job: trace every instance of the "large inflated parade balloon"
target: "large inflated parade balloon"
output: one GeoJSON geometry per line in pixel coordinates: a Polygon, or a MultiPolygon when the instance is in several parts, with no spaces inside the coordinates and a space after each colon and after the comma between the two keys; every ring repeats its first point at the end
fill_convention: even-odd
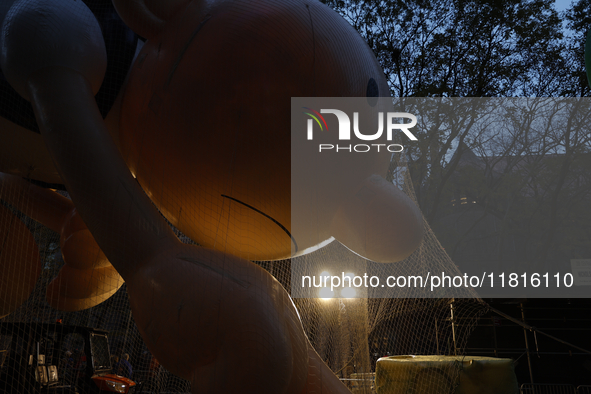
{"type": "MultiPolygon", "coordinates": [[[[115,8],[127,26],[147,40],[131,66],[120,104],[104,110],[97,96],[117,55],[110,55],[97,13],[80,0],[18,0],[4,13],[0,65],[9,85],[24,99],[31,102],[34,117],[54,165],[40,159],[32,169],[26,157],[15,166],[3,165],[1,170],[47,184],[64,184],[76,209],[61,217],[64,254],[78,255],[82,261],[65,266],[64,281],[85,277],[87,285],[63,296],[85,300],[105,294],[86,272],[109,268],[108,260],[126,282],[132,311],[140,333],[152,353],[169,371],[191,381],[194,393],[345,393],[349,391],[320,359],[306,338],[297,312],[286,290],[266,271],[246,260],[288,258],[292,253],[290,173],[290,97],[387,95],[388,86],[370,49],[349,24],[329,8],[317,2],[300,0],[212,1],[114,0],[115,8]],[[105,256],[86,255],[65,243],[69,240],[98,245],[105,256]],[[162,215],[200,246],[181,244],[162,215]]],[[[333,236],[364,257],[384,262],[401,260],[412,252],[422,239],[421,217],[415,205],[394,186],[383,180],[384,162],[370,162],[358,169],[344,190],[366,191],[364,201],[355,200],[355,193],[316,201],[327,214],[317,236],[298,242],[300,252],[333,236]],[[400,235],[400,239],[365,242],[372,236],[355,230],[355,223],[373,223],[379,233],[400,235]],[[369,212],[368,217],[359,217],[359,211],[369,212]]],[[[48,292],[59,298],[59,288],[48,292]]],[[[78,305],[90,306],[91,302],[81,301],[78,305]]]]}
{"type": "MultiPolygon", "coordinates": [[[[362,97],[368,94],[388,96],[388,87],[381,68],[364,40],[335,12],[317,2],[279,1],[189,2],[182,12],[175,13],[160,30],[147,32],[149,39],[134,64],[123,102],[120,135],[123,154],[132,172],[168,220],[198,243],[250,259],[263,260],[288,258],[295,241],[300,251],[314,245],[291,238],[290,149],[290,97],[362,97]]],[[[379,260],[396,261],[408,256],[419,244],[422,234],[420,218],[413,203],[399,191],[389,205],[401,205],[400,211],[415,212],[402,220],[398,215],[396,226],[404,229],[404,243],[389,256],[379,256],[379,260]]],[[[376,162],[357,169],[366,177],[384,173],[388,163],[376,162]]],[[[332,199],[321,211],[338,207],[342,201],[332,199]]],[[[326,223],[326,238],[308,241],[317,244],[329,237],[329,217],[326,223]]],[[[116,2],[117,7],[125,7],[125,2],[116,2]]],[[[351,177],[349,183],[361,183],[351,177]]],[[[130,21],[130,27],[140,22],[130,21]]]]}

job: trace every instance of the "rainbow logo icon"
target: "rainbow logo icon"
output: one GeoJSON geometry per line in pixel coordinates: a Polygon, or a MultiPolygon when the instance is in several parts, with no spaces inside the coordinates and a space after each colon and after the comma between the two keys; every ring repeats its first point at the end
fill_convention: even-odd
{"type": "Polygon", "coordinates": [[[323,122],[328,132],[328,127],[325,120],[322,115],[318,112],[310,108],[306,107],[301,107],[308,110],[314,113],[315,114],[313,114],[309,112],[303,112],[307,115],[308,115],[314,119],[320,127],[322,132],[324,129],[322,125],[323,122]],[[319,117],[322,121],[322,123],[320,122],[319,117]]]}

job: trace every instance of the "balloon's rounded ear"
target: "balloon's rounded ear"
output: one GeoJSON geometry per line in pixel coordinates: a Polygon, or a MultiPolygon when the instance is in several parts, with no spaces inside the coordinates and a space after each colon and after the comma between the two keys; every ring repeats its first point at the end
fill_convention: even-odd
{"type": "Polygon", "coordinates": [[[94,94],[98,91],[104,78],[107,62],[105,45],[99,24],[90,9],[81,1],[57,0],[17,0],[8,11],[3,22],[0,37],[1,46],[0,55],[0,64],[5,77],[14,89],[25,99],[30,100],[28,81],[33,74],[45,68],[58,67],[74,70],[84,76],[90,84],[94,94]]]}
{"type": "Polygon", "coordinates": [[[135,33],[144,38],[149,39],[155,37],[163,28],[167,21],[175,15],[188,4],[191,0],[112,0],[114,6],[120,17],[135,33]]]}

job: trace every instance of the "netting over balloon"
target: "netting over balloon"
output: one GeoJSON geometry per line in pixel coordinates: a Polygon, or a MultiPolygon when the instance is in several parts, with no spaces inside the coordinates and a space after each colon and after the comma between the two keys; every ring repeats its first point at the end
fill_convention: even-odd
{"type": "MultiPolygon", "coordinates": [[[[294,299],[307,334],[315,348],[328,365],[355,393],[372,393],[376,360],[380,357],[398,355],[460,354],[478,317],[486,311],[486,305],[476,298],[418,298],[412,294],[407,298],[315,298],[294,299]]],[[[26,224],[39,248],[38,269],[41,273],[29,297],[0,323],[15,322],[43,322],[52,323],[60,320],[65,324],[88,326],[108,330],[111,353],[115,355],[130,354],[136,380],[144,383],[147,392],[190,392],[190,382],[174,375],[153,361],[152,355],[139,334],[130,309],[125,285],[105,301],[91,308],[76,312],[63,312],[50,307],[45,296],[47,287],[63,266],[58,234],[13,210],[20,222],[26,224]]],[[[297,258],[297,263],[289,260],[257,262],[289,289],[291,278],[291,264],[309,264],[313,266],[324,266],[328,260],[338,258],[345,266],[347,260],[357,260],[361,258],[334,241],[325,248],[312,254],[297,258]]],[[[433,234],[429,231],[421,249],[400,265],[409,264],[410,268],[426,265],[433,270],[450,268],[448,257],[440,248],[433,234]]],[[[16,392],[24,392],[18,376],[10,377],[3,375],[16,392]]],[[[26,288],[26,273],[18,273],[13,279],[19,289],[26,288]]],[[[446,371],[454,386],[459,373],[457,364],[446,371]]],[[[74,353],[81,349],[65,348],[56,350],[53,357],[63,358],[68,351],[74,353]]],[[[8,365],[11,354],[15,349],[5,349],[4,364],[8,365]]],[[[429,378],[436,384],[439,377],[423,376],[424,384],[429,385],[429,378]]],[[[4,294],[15,287],[3,286],[4,294]]],[[[3,345],[9,348],[10,341],[3,338],[3,345]]],[[[178,233],[185,242],[191,242],[188,238],[178,233]]],[[[103,287],[110,288],[108,280],[103,287]]],[[[83,357],[79,352],[75,357],[83,357]]]]}

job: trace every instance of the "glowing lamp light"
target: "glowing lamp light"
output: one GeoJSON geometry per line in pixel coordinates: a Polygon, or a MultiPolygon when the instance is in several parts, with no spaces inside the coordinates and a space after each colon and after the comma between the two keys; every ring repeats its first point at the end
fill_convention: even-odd
{"type": "Polygon", "coordinates": [[[342,290],[341,294],[343,298],[354,298],[356,295],[356,291],[354,288],[350,287],[347,287],[342,290]]]}
{"type": "Polygon", "coordinates": [[[320,298],[326,300],[330,299],[334,297],[334,291],[329,288],[331,287],[323,287],[322,289],[321,287],[319,294],[320,298]]]}

